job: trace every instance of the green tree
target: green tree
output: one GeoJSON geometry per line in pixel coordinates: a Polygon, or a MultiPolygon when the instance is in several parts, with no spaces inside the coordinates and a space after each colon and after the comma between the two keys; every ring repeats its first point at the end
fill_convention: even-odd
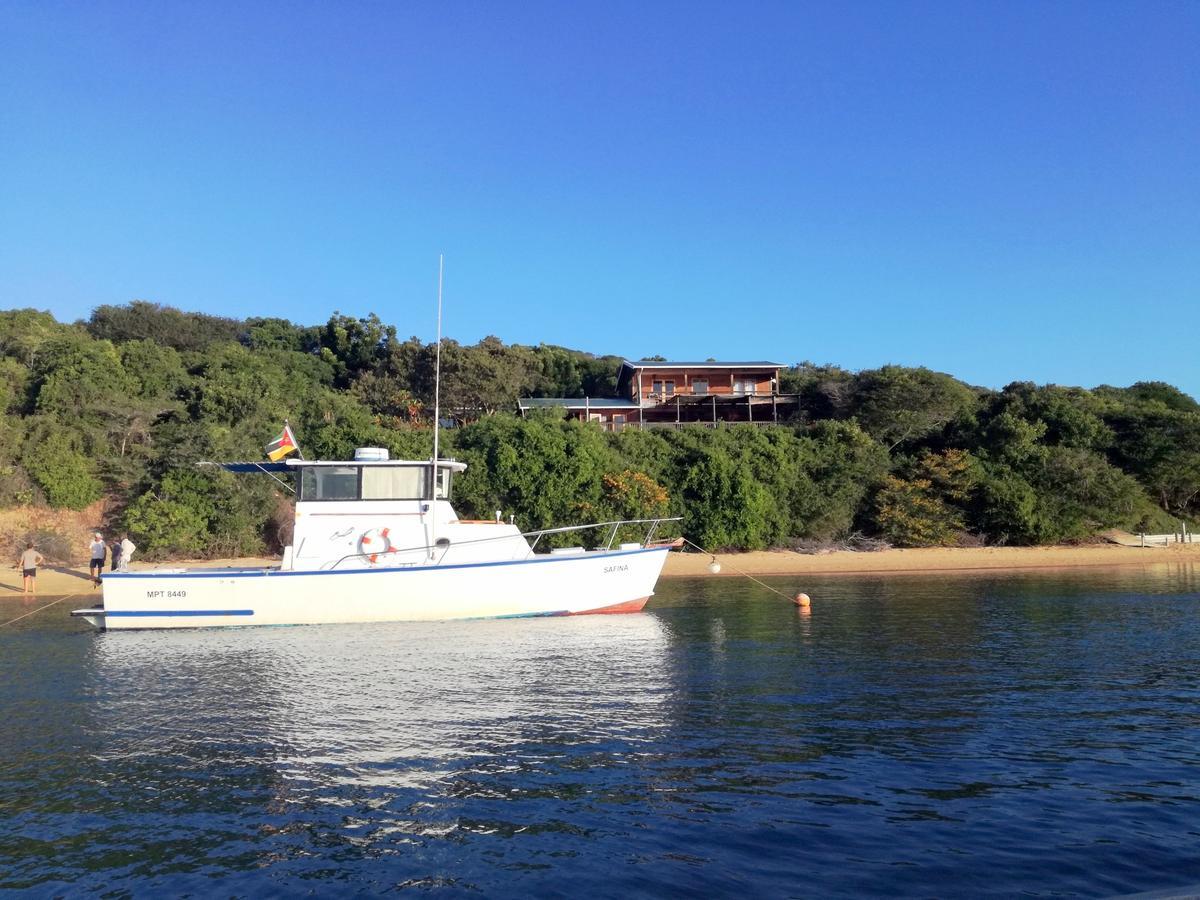
{"type": "Polygon", "coordinates": [[[346,387],[358,375],[382,367],[388,360],[390,348],[397,340],[395,326],[385,325],[374,312],[365,317],[356,318],[335,312],[318,334],[319,353],[322,360],[332,367],[339,387],[346,387]]]}
{"type": "Polygon", "coordinates": [[[706,550],[731,549],[764,549],[774,542],[770,522],[777,510],[776,504],[762,484],[755,480],[747,469],[718,449],[702,447],[692,454],[680,485],[684,501],[684,534],[706,550]]]}
{"type": "Polygon", "coordinates": [[[97,411],[101,414],[114,403],[122,403],[135,392],[134,384],[125,371],[115,347],[107,341],[92,341],[82,335],[50,339],[37,352],[32,368],[35,403],[38,412],[58,416],[64,419],[84,420],[97,411]]]}
{"type": "Polygon", "coordinates": [[[0,311],[0,354],[13,359],[25,366],[30,366],[43,345],[51,339],[68,337],[80,333],[77,328],[57,322],[50,313],[26,308],[0,311]]]}
{"type": "Polygon", "coordinates": [[[123,344],[118,348],[121,367],[128,376],[136,397],[155,400],[172,398],[187,384],[188,376],[179,353],[172,347],[160,345],[150,340],[135,340],[123,344]]]}
{"type": "Polygon", "coordinates": [[[798,536],[826,540],[846,536],[851,532],[872,488],[889,471],[888,451],[854,422],[822,421],[806,430],[801,441],[802,471],[808,482],[800,484],[794,509],[795,531],[798,536]]]}
{"type": "Polygon", "coordinates": [[[243,341],[251,350],[278,350],[298,352],[316,352],[320,345],[321,328],[298,326],[285,319],[277,318],[252,318],[247,320],[243,341]]]}
{"type": "MultiPolygon", "coordinates": [[[[496,414],[456,430],[453,451],[469,464],[467,472],[459,479],[457,495],[464,508],[483,518],[496,509],[513,514],[523,530],[550,528],[581,520],[595,520],[602,510],[603,475],[618,470],[618,461],[602,432],[581,423],[555,420],[545,417],[518,418],[496,414]]],[[[580,534],[549,538],[538,546],[579,544],[580,534]]]]}
{"type": "Polygon", "coordinates": [[[939,546],[957,543],[965,527],[965,513],[967,504],[974,494],[978,480],[976,463],[967,452],[959,449],[948,449],[938,453],[924,451],[907,467],[903,478],[893,475],[887,476],[874,498],[873,515],[876,528],[890,543],[904,547],[939,546]]]}
{"type": "Polygon", "coordinates": [[[1043,514],[1038,493],[1026,478],[1006,464],[986,461],[982,465],[978,504],[974,512],[974,521],[977,528],[986,534],[991,542],[997,544],[1036,544],[1046,539],[1053,531],[1043,514]]]}
{"type": "Polygon", "coordinates": [[[803,362],[782,371],[780,375],[780,393],[799,394],[801,418],[811,422],[833,419],[843,419],[851,415],[855,377],[851,372],[830,364],[818,366],[810,362],[803,362]]]}
{"type": "Polygon", "coordinates": [[[146,340],[181,351],[204,351],[214,343],[239,340],[245,330],[245,323],[239,320],[191,312],[184,312],[172,307],[140,300],[124,305],[103,305],[96,308],[85,325],[89,334],[99,340],[106,340],[116,344],[137,340],[146,340]]]}
{"type": "Polygon", "coordinates": [[[925,368],[908,368],[897,366],[885,366],[879,369],[864,371],[856,376],[852,391],[852,406],[856,417],[864,429],[891,450],[903,444],[921,441],[942,429],[958,416],[968,411],[976,402],[976,394],[971,388],[948,375],[931,371],[925,368]]]}
{"type": "Polygon", "coordinates": [[[540,366],[537,357],[529,348],[505,345],[496,337],[488,336],[472,347],[456,348],[455,371],[456,377],[443,386],[450,404],[475,415],[515,409],[519,397],[529,394],[540,378],[540,366]]]}
{"type": "Polygon", "coordinates": [[[24,458],[24,466],[43,493],[51,506],[61,508],[82,509],[100,498],[103,487],[96,477],[90,459],[71,446],[70,441],[49,439],[29,449],[24,458]]]}
{"type": "Polygon", "coordinates": [[[351,387],[351,393],[376,415],[384,418],[405,421],[411,421],[424,417],[425,407],[409,390],[407,381],[399,376],[386,372],[367,372],[360,376],[351,387]]]}
{"type": "Polygon", "coordinates": [[[1172,385],[1156,382],[1139,382],[1125,389],[1101,388],[1096,391],[1109,396],[1115,395],[1125,402],[1149,408],[1156,408],[1185,413],[1200,413],[1200,404],[1193,398],[1172,385]]]}
{"type": "Polygon", "coordinates": [[[1135,475],[1152,493],[1161,508],[1176,516],[1195,517],[1200,513],[1196,499],[1200,493],[1200,480],[1195,476],[1200,467],[1200,412],[1184,411],[1162,403],[1136,400],[1116,407],[1106,416],[1116,435],[1111,457],[1122,469],[1135,475]]]}
{"type": "Polygon", "coordinates": [[[263,531],[274,502],[275,492],[270,483],[254,476],[235,476],[219,470],[181,467],[167,472],[154,489],[144,493],[130,504],[124,515],[124,524],[143,553],[150,558],[172,555],[191,557],[212,556],[225,558],[260,554],[263,550],[263,531]]]}
{"type": "Polygon", "coordinates": [[[1091,451],[1060,446],[1048,448],[1018,471],[1004,463],[984,462],[980,498],[975,514],[979,526],[996,543],[1038,544],[1085,538],[1105,529],[1115,527],[1132,528],[1145,516],[1150,503],[1143,490],[1134,479],[1106,462],[1102,456],[1091,451]]]}
{"type": "Polygon", "coordinates": [[[981,418],[987,424],[997,419],[1020,420],[1039,431],[1038,440],[1048,444],[1102,451],[1112,443],[1113,433],[1103,419],[1104,401],[1091,392],[1078,388],[1067,388],[1054,385],[1038,386],[1030,382],[1015,382],[1006,386],[1000,393],[991,395],[981,418]]]}
{"type": "Polygon", "coordinates": [[[889,542],[902,547],[942,546],[951,543],[963,525],[961,517],[955,509],[936,496],[931,481],[919,478],[908,480],[889,475],[876,495],[874,503],[874,517],[878,530],[889,542]]]}
{"type": "Polygon", "coordinates": [[[209,534],[209,523],[214,513],[206,490],[197,488],[194,481],[200,477],[198,473],[173,472],[153,491],[148,491],[134,500],[125,511],[124,524],[144,556],[151,559],[174,553],[192,557],[205,555],[209,534]]]}

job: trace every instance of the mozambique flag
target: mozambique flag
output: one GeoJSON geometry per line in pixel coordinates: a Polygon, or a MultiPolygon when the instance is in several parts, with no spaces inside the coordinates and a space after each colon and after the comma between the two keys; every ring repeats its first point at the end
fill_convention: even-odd
{"type": "Polygon", "coordinates": [[[266,454],[271,461],[278,461],[297,451],[298,447],[289,425],[286,425],[280,435],[267,445],[266,454]]]}

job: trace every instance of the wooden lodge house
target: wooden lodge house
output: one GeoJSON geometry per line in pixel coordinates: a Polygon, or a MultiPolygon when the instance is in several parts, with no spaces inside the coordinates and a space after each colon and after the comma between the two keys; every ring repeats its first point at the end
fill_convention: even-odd
{"type": "Polygon", "coordinates": [[[624,427],[673,427],[685,425],[714,425],[720,422],[741,422],[759,424],[776,424],[798,411],[798,395],[778,393],[780,364],[764,361],[742,362],[721,362],[635,361],[624,360],[619,372],[616,397],[594,398],[522,398],[517,402],[522,416],[533,409],[560,408],[573,418],[597,423],[607,430],[619,430],[624,427]]]}

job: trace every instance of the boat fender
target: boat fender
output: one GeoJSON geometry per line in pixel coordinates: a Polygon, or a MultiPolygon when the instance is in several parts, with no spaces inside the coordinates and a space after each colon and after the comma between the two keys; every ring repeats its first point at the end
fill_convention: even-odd
{"type": "Polygon", "coordinates": [[[361,535],[359,541],[359,552],[367,558],[370,564],[374,565],[377,561],[379,555],[390,552],[393,548],[389,536],[389,528],[371,529],[361,535]]]}

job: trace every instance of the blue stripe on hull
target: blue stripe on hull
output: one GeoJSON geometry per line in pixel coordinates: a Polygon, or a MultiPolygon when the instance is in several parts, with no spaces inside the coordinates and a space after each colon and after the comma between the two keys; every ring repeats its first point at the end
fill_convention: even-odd
{"type": "Polygon", "coordinates": [[[176,572],[111,573],[104,575],[104,580],[145,579],[210,578],[277,577],[296,577],[362,575],[440,571],[458,569],[521,565],[535,565],[577,561],[584,559],[604,559],[645,553],[666,552],[666,547],[656,547],[589,555],[566,555],[528,559],[428,566],[384,567],[356,569],[318,570],[301,570],[283,571],[275,569],[176,572]]]}
{"type": "Polygon", "coordinates": [[[248,609],[233,610],[155,610],[147,611],[105,610],[101,614],[107,617],[184,617],[207,616],[252,616],[255,611],[248,609]]]}

